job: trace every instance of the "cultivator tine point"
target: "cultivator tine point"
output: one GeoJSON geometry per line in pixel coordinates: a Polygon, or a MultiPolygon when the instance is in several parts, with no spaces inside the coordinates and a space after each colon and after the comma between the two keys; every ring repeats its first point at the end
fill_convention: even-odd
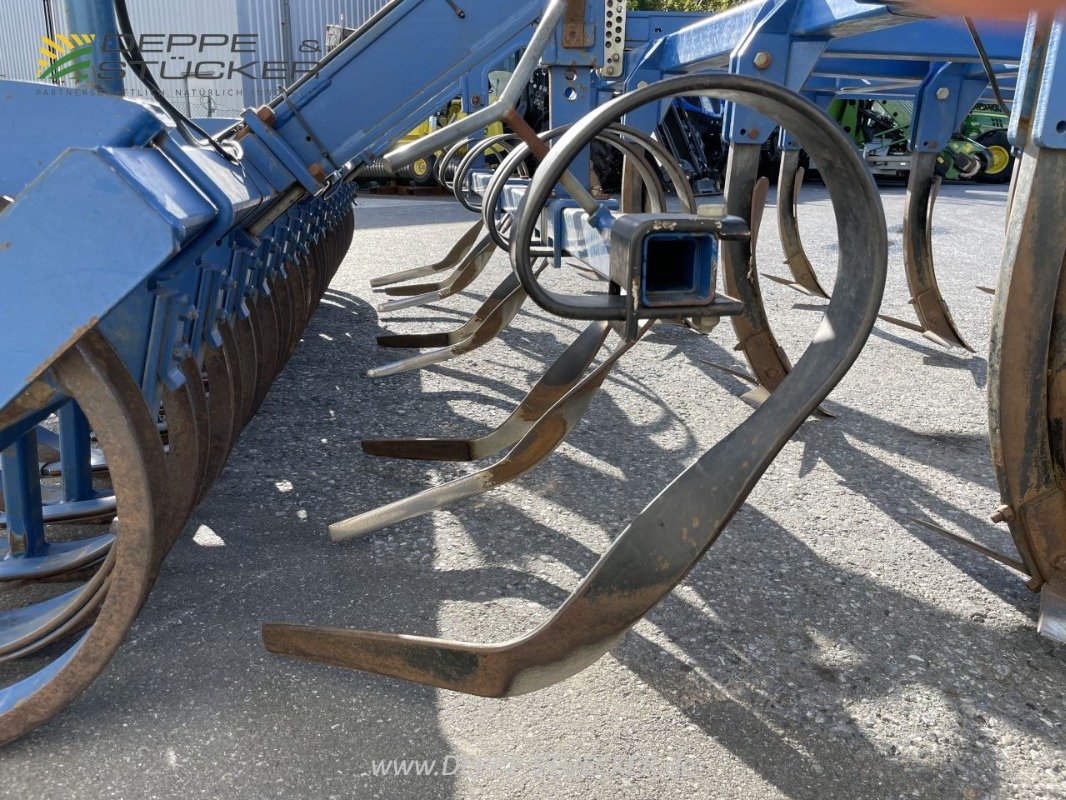
{"type": "Polygon", "coordinates": [[[496,244],[488,237],[483,237],[471,251],[457,271],[437,289],[433,289],[426,293],[384,303],[378,306],[377,310],[381,313],[387,313],[425,305],[450,298],[467,288],[482,273],[497,250],[496,244]]]}
{"type": "Polygon", "coordinates": [[[490,467],[330,526],[330,536],[333,541],[341,542],[365,536],[392,525],[426,514],[450,504],[482,494],[494,488],[511,482],[542,462],[561,444],[581,420],[593,399],[620,358],[636,344],[636,340],[622,343],[597,368],[552,406],[523,436],[505,458],[490,467]]]}
{"type": "Polygon", "coordinates": [[[926,520],[908,516],[907,520],[926,529],[945,537],[986,557],[1028,576],[1029,572],[1023,563],[1017,559],[998,552],[968,538],[941,527],[926,520]]]}
{"type": "Polygon", "coordinates": [[[447,333],[400,335],[389,334],[378,337],[378,344],[384,347],[403,349],[413,349],[427,347],[446,347],[459,344],[472,338],[498,313],[500,308],[520,287],[518,279],[512,274],[503,280],[470,318],[462,325],[447,333]]]}
{"type": "MultiPolygon", "coordinates": [[[[762,405],[771,396],[750,373],[708,360],[699,357],[698,361],[717,370],[727,373],[752,386],[754,388],[739,396],[741,400],[756,408],[762,405]]],[[[823,409],[820,405],[815,412],[815,416],[828,419],[835,419],[836,415],[823,409]]]]}
{"type": "Polygon", "coordinates": [[[385,440],[363,440],[362,447],[367,454],[382,457],[434,461],[472,461],[489,457],[518,443],[549,410],[578,383],[603,345],[609,333],[609,324],[600,322],[589,325],[586,329],[551,366],[505,422],[489,434],[475,439],[448,439],[420,438],[385,440]]]}
{"type": "Polygon", "coordinates": [[[390,376],[444,362],[475,351],[497,338],[510,324],[527,299],[527,295],[512,274],[502,282],[466,325],[461,328],[470,330],[465,338],[434,351],[399,361],[368,371],[368,376],[375,378],[390,376]]]}
{"type": "Polygon", "coordinates": [[[393,273],[388,275],[372,279],[369,283],[373,289],[380,289],[409,280],[425,277],[441,272],[449,270],[463,262],[464,258],[474,246],[484,227],[484,222],[479,220],[457,242],[443,260],[434,264],[393,273]]]}
{"type": "Polygon", "coordinates": [[[883,314],[879,314],[878,319],[883,322],[919,333],[925,333],[924,327],[916,323],[887,315],[883,314]]]}
{"type": "Polygon", "coordinates": [[[778,276],[765,272],[759,272],[762,276],[771,281],[778,284],[783,285],[809,297],[823,298],[824,295],[813,292],[792,280],[778,276]]]}

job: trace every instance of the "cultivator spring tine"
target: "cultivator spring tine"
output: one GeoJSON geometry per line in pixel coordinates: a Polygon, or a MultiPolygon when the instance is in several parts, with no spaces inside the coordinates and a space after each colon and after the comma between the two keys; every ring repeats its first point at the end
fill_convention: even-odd
{"type": "Polygon", "coordinates": [[[932,226],[933,212],[942,180],[936,173],[937,153],[916,153],[913,158],[907,193],[904,227],[904,262],[913,305],[925,336],[941,346],[956,347],[974,352],[960,334],[938,286],[935,271],[932,247],[932,226]]]}
{"type": "MultiPolygon", "coordinates": [[[[385,294],[391,297],[403,297],[410,298],[418,296],[426,296],[436,293],[447,292],[447,296],[451,296],[466,287],[473,278],[468,279],[469,271],[472,265],[482,258],[486,248],[493,237],[484,235],[465,251],[465,255],[460,259],[451,275],[441,281],[431,283],[413,284],[408,284],[400,286],[391,286],[383,290],[385,294]],[[449,292],[459,281],[459,288],[449,292]]],[[[499,227],[505,233],[510,224],[509,219],[502,221],[499,227]]],[[[475,278],[479,272],[475,272],[473,276],[475,278]]]]}
{"type": "MultiPolygon", "coordinates": [[[[595,662],[685,577],[712,544],[789,438],[822,400],[860,350],[850,334],[872,324],[878,301],[874,290],[857,309],[830,305],[816,360],[807,355],[761,408],[672,482],[617,539],[575,591],[547,622],[528,635],[506,643],[485,645],[365,631],[282,624],[264,624],[263,637],[268,651],[302,659],[370,672],[475,695],[501,697],[524,694],[561,681],[595,662]]],[[[883,278],[883,264],[875,278],[883,278]]]]}
{"type": "Polygon", "coordinates": [[[782,150],[778,186],[777,209],[779,234],[785,254],[785,263],[790,269],[792,280],[763,273],[770,280],[790,287],[806,295],[828,299],[828,295],[821,285],[805,251],[801,237],[798,219],[799,198],[805,177],[805,170],[800,164],[801,150],[782,150]]]}
{"type": "Polygon", "coordinates": [[[879,314],[878,319],[889,324],[919,333],[924,335],[925,329],[920,324],[884,314],[879,314]]]}
{"type": "Polygon", "coordinates": [[[448,253],[443,260],[434,264],[397,272],[370,280],[371,288],[380,289],[409,280],[425,277],[452,269],[460,264],[478,241],[484,227],[484,222],[480,219],[464,234],[448,253]]]}
{"type": "MultiPolygon", "coordinates": [[[[618,360],[636,344],[636,340],[622,343],[591,373],[548,410],[526,433],[503,460],[483,470],[330,526],[330,535],[334,542],[345,541],[364,536],[392,525],[426,514],[450,504],[479,495],[516,479],[543,461],[562,443],[582,418],[618,360]]],[[[650,324],[641,331],[641,336],[649,328],[650,324]]]]}
{"type": "MultiPolygon", "coordinates": [[[[718,371],[726,373],[753,387],[739,398],[756,408],[761,405],[769,398],[770,393],[766,391],[750,373],[699,357],[698,361],[718,371]]],[[[835,419],[836,415],[819,406],[815,413],[818,417],[828,419],[835,419]]]]}
{"type": "MultiPolygon", "coordinates": [[[[723,275],[727,294],[742,301],[744,312],[731,318],[738,341],[737,350],[742,351],[759,383],[771,393],[784,379],[790,369],[788,358],[775,339],[769,325],[758,281],[755,247],[753,241],[723,241],[721,249],[723,275]]],[[[761,151],[760,145],[734,143],[731,147],[725,189],[727,213],[751,221],[755,239],[765,203],[766,184],[758,179],[758,167],[761,151]]]]}
{"type": "Polygon", "coordinates": [[[475,246],[468,255],[459,269],[437,289],[433,289],[425,293],[403,299],[386,302],[378,306],[377,310],[382,314],[422,306],[449,298],[461,292],[473,283],[485,269],[497,250],[495,242],[486,235],[475,246]]]}
{"type": "Polygon", "coordinates": [[[472,461],[489,457],[518,443],[541,418],[563,397],[574,388],[588,369],[605,342],[610,330],[607,323],[598,322],[590,324],[583,332],[552,365],[503,424],[487,435],[474,439],[429,439],[363,440],[362,447],[367,454],[382,457],[437,461],[472,461]]]}
{"type": "MultiPolygon", "coordinates": [[[[463,339],[428,353],[391,363],[368,371],[368,376],[374,378],[389,376],[447,361],[475,351],[497,338],[509,325],[527,299],[527,295],[520,285],[516,277],[510,275],[497,288],[464,328],[469,326],[470,332],[463,339]]],[[[547,261],[537,270],[538,274],[546,267],[547,261]]]]}
{"type": "MultiPolygon", "coordinates": [[[[485,645],[363,631],[276,624],[263,625],[264,643],[271,652],[400,678],[432,686],[484,696],[501,697],[527,693],[561,681],[593,663],[682,580],[706,552],[790,438],[846,374],[862,350],[877,317],[887,269],[887,235],[879,197],[851,142],[826,120],[809,113],[800,102],[758,81],[748,88],[738,78],[734,98],[763,114],[778,102],[779,122],[796,130],[818,160],[833,199],[840,244],[840,276],[818,331],[794,370],[784,371],[766,402],[671,483],[617,539],[575,591],[548,621],[528,635],[504,643],[485,645]]],[[[542,165],[532,184],[512,252],[512,264],[521,277],[528,276],[530,245],[540,207],[575,155],[611,118],[667,97],[716,88],[717,76],[676,78],[623,95],[582,122],[542,165]]],[[[334,539],[347,539],[438,507],[443,502],[481,491],[497,477],[491,469],[332,527],[334,539]]],[[[726,193],[732,188],[730,212],[758,226],[756,171],[760,147],[735,145],[726,193]]],[[[593,381],[605,379],[602,364],[531,429],[504,461],[518,456],[517,475],[541,452],[523,452],[541,439],[561,439],[570,421],[552,419],[593,381]]],[[[746,282],[745,306],[759,300],[750,240],[743,250],[723,240],[734,282],[746,282]]],[[[544,291],[537,302],[578,316],[592,308],[544,291]]],[[[616,314],[614,303],[600,306],[608,320],[616,314]]],[[[617,220],[612,234],[627,233],[617,220]]],[[[535,281],[524,283],[532,296],[535,281]]]]}

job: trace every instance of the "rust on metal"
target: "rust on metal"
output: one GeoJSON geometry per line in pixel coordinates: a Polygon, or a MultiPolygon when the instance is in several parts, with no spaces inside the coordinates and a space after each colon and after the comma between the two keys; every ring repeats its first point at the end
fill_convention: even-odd
{"type": "Polygon", "coordinates": [[[938,154],[933,151],[914,154],[907,190],[904,224],[904,263],[914,308],[925,335],[933,341],[943,346],[956,347],[974,352],[959,332],[940,290],[935,273],[932,245],[932,217],[942,180],[936,173],[938,154]]]}
{"type": "Polygon", "coordinates": [[[585,26],[586,0],[567,0],[563,18],[563,30],[562,43],[564,48],[575,49],[584,49],[592,46],[593,38],[585,26]]]}

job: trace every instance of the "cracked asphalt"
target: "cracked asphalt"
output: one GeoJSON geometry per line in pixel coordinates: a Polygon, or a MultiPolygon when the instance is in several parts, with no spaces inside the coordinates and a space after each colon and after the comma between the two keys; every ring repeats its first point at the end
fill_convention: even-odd
{"type": "MultiPolygon", "coordinates": [[[[1003,188],[955,184],[942,192],[934,234],[939,279],[960,329],[978,353],[945,350],[904,328],[879,323],[859,363],[824,406],[834,417],[810,420],[785,449],[725,533],[685,582],[592,668],[555,688],[505,701],[478,699],[269,655],[259,639],[262,621],[305,622],[490,642],[517,636],[546,618],[622,529],[674,476],[750,414],[744,381],[719,367],[742,369],[728,323],[706,337],[662,326],[624,358],[576,431],[554,456],[512,485],[344,546],[328,542],[327,524],[469,472],[474,466],[382,460],[362,454],[360,438],[413,435],[474,436],[500,423],[580,328],[528,306],[499,340],[459,360],[387,379],[370,380],[365,370],[403,354],[376,346],[381,331],[425,332],[457,326],[507,273],[503,256],[459,299],[378,318],[370,278],[439,259],[472,221],[453,201],[362,198],[352,249],[298,349],[167,563],[133,633],[105,674],[59,718],[0,753],[0,795],[12,798],[577,798],[1066,798],[1066,649],[1036,635],[1038,604],[1016,573],[933,532],[930,523],[1010,553],[1008,532],[988,519],[999,503],[986,439],[986,355],[992,298],[975,287],[995,285],[1006,204],[1003,188]],[[432,775],[382,776],[379,762],[423,759],[432,775]]],[[[765,280],[769,315],[781,344],[796,360],[818,324],[822,303],[765,280]]],[[[819,184],[805,187],[800,218],[813,264],[829,284],[837,263],[831,208],[819,184]]],[[[882,187],[892,246],[885,314],[912,319],[902,267],[902,187],[882,187]]],[[[784,272],[775,226],[766,224],[758,255],[763,272],[784,272]]]]}

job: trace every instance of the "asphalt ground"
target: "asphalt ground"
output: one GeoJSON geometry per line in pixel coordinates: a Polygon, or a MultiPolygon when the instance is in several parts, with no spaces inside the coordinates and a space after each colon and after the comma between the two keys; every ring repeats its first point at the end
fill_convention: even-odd
{"type": "MultiPolygon", "coordinates": [[[[507,273],[500,255],[471,290],[449,302],[378,318],[370,278],[439,259],[472,221],[454,202],[363,198],[353,248],[300,346],[171,556],[143,613],[111,667],[66,713],[0,754],[0,795],[12,798],[701,798],[1066,798],[1066,649],[1036,636],[1037,601],[1013,572],[920,525],[928,521],[1009,553],[1007,530],[988,521],[998,501],[986,438],[986,355],[992,298],[975,287],[995,285],[1006,195],[1000,187],[950,186],[942,192],[934,231],[939,280],[961,330],[978,354],[946,350],[901,327],[879,324],[858,364],[825,406],[836,418],[810,420],[786,448],[719,541],[687,580],[595,666],[557,687],[506,701],[478,699],[269,655],[258,631],[263,620],[357,627],[489,642],[509,639],[544,621],[620,531],[672,478],[749,414],[745,383],[719,367],[741,369],[728,323],[706,338],[661,326],[623,360],[575,433],[552,458],[512,485],[346,546],[328,542],[327,524],[468,472],[475,466],[377,460],[360,452],[361,437],[482,434],[501,421],[580,328],[527,307],[503,336],[477,353],[421,372],[372,381],[365,370],[404,353],[381,351],[374,339],[383,329],[422,333],[456,326],[507,273]],[[376,776],[374,761],[430,760],[429,776],[376,776]]],[[[824,304],[764,281],[774,333],[795,360],[810,340],[824,304]]],[[[835,230],[823,189],[808,185],[800,214],[810,256],[830,285],[836,265],[835,230]]],[[[912,319],[902,267],[902,188],[883,188],[892,248],[885,314],[912,319]]],[[[758,252],[763,272],[785,272],[771,215],[758,252]]]]}

